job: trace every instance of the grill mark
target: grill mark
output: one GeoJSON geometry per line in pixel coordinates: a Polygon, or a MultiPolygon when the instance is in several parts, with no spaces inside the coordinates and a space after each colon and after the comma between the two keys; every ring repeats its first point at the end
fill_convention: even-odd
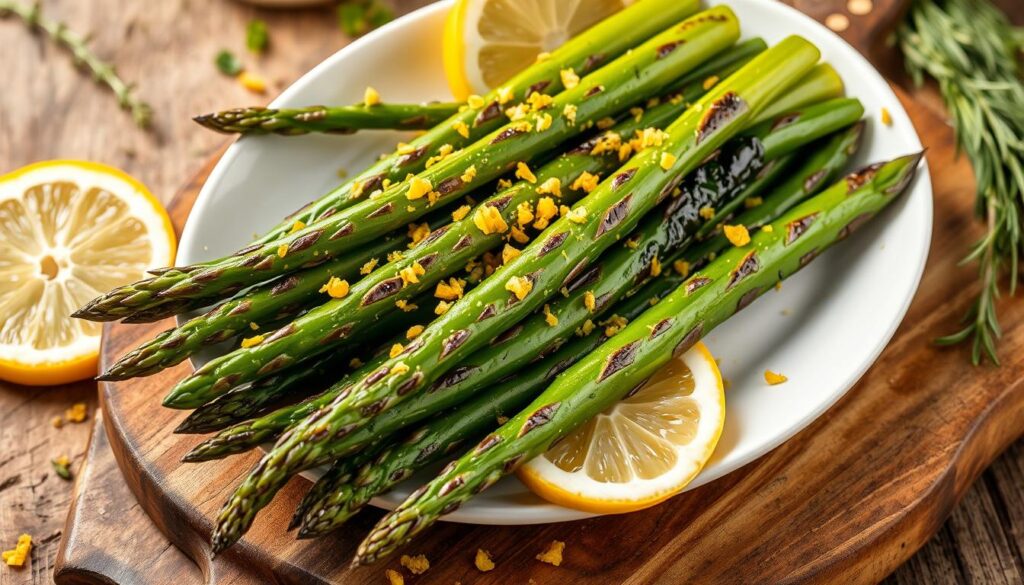
{"type": "Polygon", "coordinates": [[[542,80],[535,83],[528,88],[526,95],[529,96],[534,92],[541,93],[550,85],[551,81],[549,80],[542,80]]]}
{"type": "MultiPolygon", "coordinates": [[[[243,256],[249,253],[259,249],[263,246],[259,244],[254,244],[243,248],[235,252],[233,256],[243,256]]],[[[154,274],[158,274],[161,272],[149,271],[154,274]]],[[[160,269],[161,271],[165,271],[169,269],[160,269]]],[[[178,269],[183,270],[184,269],[178,269]]]]}
{"type": "Polygon", "coordinates": [[[270,295],[273,296],[277,296],[286,292],[296,287],[299,283],[299,278],[293,275],[286,278],[274,286],[271,290],[270,295]]]}
{"type": "Polygon", "coordinates": [[[562,245],[568,236],[568,232],[562,232],[552,235],[551,237],[547,238],[539,252],[539,256],[543,256],[562,245]]]}
{"type": "Polygon", "coordinates": [[[336,328],[326,335],[319,343],[322,345],[330,344],[347,336],[350,332],[353,324],[349,323],[336,328]]]}
{"type": "Polygon", "coordinates": [[[785,245],[789,245],[802,236],[817,218],[819,213],[815,212],[789,222],[786,226],[786,236],[785,245]]]}
{"type": "Polygon", "coordinates": [[[317,217],[315,221],[320,221],[330,217],[336,214],[338,209],[333,207],[328,209],[318,217],[317,217]]]}
{"type": "Polygon", "coordinates": [[[514,338],[519,335],[523,328],[524,327],[520,324],[505,331],[494,338],[489,345],[496,346],[506,342],[514,338]]]}
{"type": "Polygon", "coordinates": [[[673,350],[673,357],[677,357],[689,349],[701,338],[703,324],[697,324],[694,328],[690,330],[676,346],[673,350]]]}
{"type": "Polygon", "coordinates": [[[477,322],[483,321],[492,317],[496,315],[497,313],[496,309],[493,304],[488,304],[484,309],[479,315],[477,319],[477,322]]]}
{"type": "Polygon", "coordinates": [[[204,338],[203,343],[205,345],[213,345],[227,340],[234,335],[234,330],[230,329],[224,329],[204,338]]]}
{"type": "Polygon", "coordinates": [[[448,195],[464,186],[461,178],[457,176],[453,177],[450,177],[444,180],[437,186],[436,191],[443,196],[448,195]]]}
{"type": "Polygon", "coordinates": [[[584,94],[584,98],[589,98],[600,93],[604,91],[604,86],[598,85],[591,88],[584,94]]]}
{"type": "Polygon", "coordinates": [[[465,484],[465,479],[463,475],[459,475],[454,478],[443,485],[439,491],[438,494],[439,497],[443,497],[456,489],[460,487],[465,484]]]}
{"type": "Polygon", "coordinates": [[[421,114],[422,115],[413,116],[399,121],[399,125],[409,127],[409,126],[416,127],[422,126],[426,121],[427,119],[425,115],[421,114]]]}
{"type": "Polygon", "coordinates": [[[443,235],[448,232],[450,228],[450,224],[440,227],[433,231],[425,238],[420,242],[420,245],[425,245],[435,241],[443,235]]]}
{"type": "Polygon", "coordinates": [[[365,307],[394,295],[401,290],[403,281],[400,277],[394,277],[381,282],[375,286],[362,297],[360,305],[365,307]]]}
{"type": "Polygon", "coordinates": [[[494,137],[490,143],[492,145],[497,144],[518,135],[526,133],[524,131],[513,128],[507,128],[494,137]]]}
{"type": "Polygon", "coordinates": [[[432,386],[430,390],[432,392],[444,388],[450,387],[463,381],[476,371],[478,370],[478,366],[459,366],[449,371],[432,386]]]}
{"type": "Polygon", "coordinates": [[[397,392],[399,396],[404,396],[416,388],[423,380],[423,375],[419,372],[415,372],[408,380],[404,382],[398,387],[397,392]]]}
{"type": "Polygon", "coordinates": [[[745,101],[732,91],[724,95],[714,102],[703,116],[699,124],[695,144],[700,144],[709,136],[725,125],[732,119],[746,111],[748,107],[745,101]]]}
{"type": "Polygon", "coordinates": [[[228,312],[227,316],[234,316],[243,314],[249,311],[252,304],[251,300],[244,300],[235,307],[230,311],[228,312]]]}
{"type": "Polygon", "coordinates": [[[686,285],[686,291],[688,295],[703,287],[712,282],[711,278],[701,277],[696,277],[688,281],[686,285]]]}
{"type": "Polygon", "coordinates": [[[364,387],[370,386],[382,379],[389,373],[390,369],[388,366],[382,366],[382,367],[370,374],[366,379],[364,383],[364,387]]]}
{"type": "Polygon", "coordinates": [[[472,236],[468,235],[464,235],[459,239],[453,247],[451,251],[458,251],[463,249],[469,246],[473,242],[472,236]]]}
{"type": "Polygon", "coordinates": [[[289,365],[294,362],[293,358],[287,355],[279,355],[266,364],[257,371],[258,375],[265,375],[281,369],[289,365]]]}
{"type": "Polygon", "coordinates": [[[405,166],[413,163],[417,161],[425,155],[427,150],[425,147],[420,147],[415,150],[400,157],[397,162],[397,167],[405,166]]]}
{"type": "Polygon", "coordinates": [[[817,248],[801,256],[799,260],[800,268],[804,267],[812,261],[818,255],[819,251],[817,248]]]}
{"type": "Polygon", "coordinates": [[[426,256],[419,260],[419,264],[425,271],[430,269],[431,266],[437,261],[439,257],[439,253],[433,253],[426,256]]]}
{"type": "Polygon", "coordinates": [[[482,440],[474,449],[474,454],[478,455],[490,449],[502,441],[500,436],[494,434],[490,434],[482,440]]]}
{"type": "Polygon", "coordinates": [[[263,343],[270,343],[279,340],[292,334],[296,331],[296,327],[294,323],[289,323],[288,325],[277,330],[265,339],[264,339],[263,343]]]}
{"type": "Polygon", "coordinates": [[[255,264],[253,268],[259,270],[263,270],[271,268],[273,265],[275,256],[268,256],[263,258],[259,263],[255,264]]]}
{"type": "Polygon", "coordinates": [[[620,173],[616,174],[612,181],[611,186],[612,190],[616,190],[622,185],[631,179],[637,173],[637,168],[632,168],[620,173]]]}
{"type": "Polygon", "coordinates": [[[568,368],[575,362],[575,358],[565,358],[552,366],[545,375],[545,380],[550,380],[568,368]]]}
{"type": "Polygon", "coordinates": [[[298,252],[308,248],[315,244],[322,235],[324,230],[319,229],[302,236],[293,241],[289,246],[288,253],[298,252]]]}
{"type": "Polygon", "coordinates": [[[601,264],[597,264],[589,269],[577,278],[572,280],[566,287],[570,294],[594,283],[599,279],[603,271],[603,268],[601,264]]]}
{"type": "Polygon", "coordinates": [[[479,126],[501,115],[501,110],[500,105],[496,100],[491,102],[482,110],[478,114],[474,121],[474,126],[479,126]]]}
{"type": "Polygon", "coordinates": [[[745,308],[755,300],[759,297],[762,291],[756,288],[749,291],[742,295],[737,304],[737,312],[745,308]]]}
{"type": "Polygon", "coordinates": [[[862,213],[851,221],[839,231],[839,239],[843,239],[863,225],[873,217],[873,213],[862,213]]]}
{"type": "Polygon", "coordinates": [[[581,69],[581,72],[588,72],[601,63],[607,58],[603,53],[595,53],[587,57],[581,69]]]}
{"type": "Polygon", "coordinates": [[[236,374],[230,374],[219,379],[218,379],[216,383],[212,385],[211,390],[218,393],[225,391],[235,386],[236,382],[240,378],[240,374],[234,373],[236,374]]]}
{"type": "Polygon", "coordinates": [[[589,259],[583,259],[574,267],[566,277],[562,284],[562,285],[567,287],[574,282],[579,275],[585,270],[589,263],[589,259]]]}
{"type": "Polygon", "coordinates": [[[598,377],[597,381],[600,382],[627,367],[633,363],[640,345],[640,341],[633,341],[617,350],[607,358],[605,365],[598,377]]]}
{"type": "Polygon", "coordinates": [[[361,414],[366,417],[372,416],[382,411],[387,404],[388,398],[384,398],[369,404],[365,405],[359,409],[361,414]]]}
{"type": "Polygon", "coordinates": [[[680,40],[667,43],[662,45],[657,48],[657,59],[662,59],[666,57],[673,52],[676,48],[684,43],[684,41],[680,40]]]}
{"type": "Polygon", "coordinates": [[[803,189],[805,194],[809,194],[815,191],[822,182],[828,176],[828,171],[825,169],[821,169],[806,177],[803,184],[803,189]]]}
{"type": "Polygon", "coordinates": [[[742,279],[758,271],[760,265],[755,251],[751,251],[746,255],[732,272],[727,286],[727,290],[732,288],[742,279]]]}
{"type": "Polygon", "coordinates": [[[791,113],[782,115],[775,119],[771,127],[771,131],[775,131],[791,125],[798,121],[801,117],[801,113],[791,113]]]}
{"type": "Polygon", "coordinates": [[[846,176],[845,180],[848,186],[848,192],[852,192],[859,189],[876,175],[882,164],[876,163],[863,168],[846,176]]]}
{"type": "Polygon", "coordinates": [[[487,202],[485,205],[492,207],[500,211],[504,211],[510,203],[512,199],[512,195],[505,195],[487,202]]]}
{"type": "Polygon", "coordinates": [[[392,213],[394,209],[394,204],[389,202],[383,205],[367,215],[366,217],[370,219],[383,216],[392,213]]]}
{"type": "Polygon", "coordinates": [[[191,279],[197,282],[203,283],[215,280],[223,274],[224,269],[213,269],[211,270],[207,270],[191,276],[191,279]]]}
{"type": "Polygon", "coordinates": [[[454,332],[445,339],[442,343],[442,350],[438,359],[443,359],[462,345],[470,336],[470,331],[462,329],[454,332]]]}
{"type": "Polygon", "coordinates": [[[349,235],[354,232],[354,224],[348,223],[332,234],[329,238],[329,240],[335,240],[349,235]]]}
{"type": "Polygon", "coordinates": [[[423,447],[417,455],[415,459],[416,462],[421,463],[426,460],[439,450],[440,444],[436,442],[433,442],[423,447]]]}
{"type": "Polygon", "coordinates": [[[605,213],[598,228],[594,238],[599,238],[622,222],[628,215],[632,198],[632,194],[624,197],[609,209],[605,213]]]}
{"type": "Polygon", "coordinates": [[[650,339],[654,339],[659,336],[670,328],[672,323],[674,319],[670,317],[662,320],[657,323],[651,330],[649,337],[650,339]]]}
{"type": "Polygon", "coordinates": [[[544,406],[533,412],[527,419],[520,430],[517,436],[522,437],[533,430],[550,422],[553,416],[557,411],[561,402],[556,402],[544,406]]]}
{"type": "Polygon", "coordinates": [[[180,335],[167,340],[158,346],[161,349],[174,349],[180,347],[184,342],[187,337],[180,335]]]}

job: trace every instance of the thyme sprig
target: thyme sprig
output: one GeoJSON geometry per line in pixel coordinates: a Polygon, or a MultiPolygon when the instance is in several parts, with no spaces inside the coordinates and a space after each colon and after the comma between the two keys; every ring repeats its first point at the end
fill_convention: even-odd
{"type": "Polygon", "coordinates": [[[114,67],[97,56],[89,49],[86,39],[67,28],[64,23],[46,18],[42,14],[38,2],[29,5],[11,0],[0,0],[0,18],[12,15],[19,17],[33,30],[40,30],[46,33],[56,44],[65,48],[71,53],[77,66],[88,69],[98,82],[108,86],[113,92],[122,108],[130,112],[135,123],[142,128],[150,127],[152,108],[136,95],[133,86],[123,81],[117,74],[114,67]]]}
{"type": "Polygon", "coordinates": [[[964,319],[965,325],[960,331],[936,340],[940,345],[953,345],[972,339],[972,362],[977,365],[986,357],[998,365],[996,343],[1001,334],[995,303],[1000,295],[1000,277],[1008,273],[1010,277],[1009,292],[1013,294],[1017,284],[1024,214],[1024,84],[1021,79],[1019,52],[1024,45],[1024,34],[1010,25],[1005,16],[986,0],[916,0],[896,36],[905,56],[905,66],[916,84],[923,84],[926,74],[937,81],[956,134],[958,151],[966,153],[972,164],[976,178],[976,213],[985,223],[986,232],[972,247],[963,262],[978,262],[981,290],[964,319]]]}

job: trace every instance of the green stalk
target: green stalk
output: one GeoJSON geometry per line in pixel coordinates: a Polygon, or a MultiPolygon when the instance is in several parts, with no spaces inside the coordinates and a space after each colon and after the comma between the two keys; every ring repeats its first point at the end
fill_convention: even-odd
{"type": "Polygon", "coordinates": [[[415,220],[431,210],[434,205],[454,201],[477,185],[495,179],[520,163],[553,148],[578,133],[585,124],[606,118],[653,94],[736,41],[739,26],[729,8],[717,7],[686,21],[686,26],[675,26],[581,80],[577,86],[556,96],[549,106],[526,119],[508,123],[485,138],[444,159],[410,179],[394,185],[327,218],[288,235],[271,244],[250,246],[227,258],[175,270],[119,288],[96,299],[74,314],[79,317],[100,320],[118,318],[167,300],[211,296],[231,287],[247,286],[309,266],[316,265],[415,220]],[[565,106],[576,107],[574,116],[566,113],[565,106]]]}
{"type": "Polygon", "coordinates": [[[223,133],[250,135],[273,134],[293,136],[311,133],[351,134],[359,130],[373,129],[420,130],[429,129],[457,114],[461,104],[454,103],[404,104],[383,103],[368,106],[363,104],[335,107],[317,106],[281,109],[254,107],[237,108],[193,117],[194,121],[206,128],[223,133]]]}
{"type": "MultiPolygon", "coordinates": [[[[283,436],[221,510],[212,542],[216,552],[232,544],[251,523],[257,510],[268,502],[275,486],[300,469],[316,464],[330,440],[349,434],[367,423],[369,415],[385,411],[417,389],[424,388],[460,362],[465,357],[529,314],[585,267],[588,258],[594,258],[635,227],[643,215],[674,190],[681,180],[744,126],[769,102],[813,67],[821,54],[811,43],[792,36],[757,57],[711,91],[666,130],[669,136],[659,148],[647,150],[635,157],[575,206],[575,217],[561,217],[515,259],[505,265],[430,326],[409,349],[354,385],[353,391],[338,397],[331,406],[310,417],[283,436]]],[[[689,20],[699,24],[680,27],[689,32],[714,13],[727,20],[731,12],[721,6],[689,20]]],[[[675,54],[697,43],[687,43],[672,50],[675,54]]]]}
{"type": "MultiPolygon", "coordinates": [[[[380,268],[353,286],[348,297],[327,302],[285,326],[302,334],[280,336],[276,333],[259,345],[235,351],[210,362],[176,385],[165,400],[163,405],[178,408],[189,408],[199,406],[231,388],[257,378],[278,364],[295,362],[328,350],[346,339],[357,338],[381,316],[394,309],[394,303],[431,289],[440,281],[461,269],[468,261],[500,245],[507,233],[484,234],[475,223],[475,211],[465,218],[438,229],[426,240],[403,257],[380,268]],[[401,274],[418,266],[425,269],[416,282],[405,282],[401,274]],[[346,331],[343,337],[337,336],[336,331],[346,331]]],[[[536,182],[521,181],[483,201],[477,209],[496,208],[508,225],[516,225],[517,207],[525,203],[532,208],[543,195],[535,186],[556,179],[564,188],[558,203],[568,205],[576,201],[584,193],[568,188],[583,172],[603,176],[618,166],[618,153],[614,149],[602,155],[591,154],[595,140],[588,140],[538,170],[536,182]]],[[[648,127],[663,128],[685,110],[686,97],[695,99],[707,91],[700,85],[695,85],[678,99],[668,100],[648,109],[636,118],[629,118],[609,130],[627,141],[637,131],[648,127]]]]}
{"type": "Polygon", "coordinates": [[[765,291],[792,274],[896,198],[910,182],[921,157],[919,153],[859,171],[801,205],[772,224],[772,232],[759,231],[748,245],[730,249],[596,350],[565,371],[527,407],[408,498],[399,508],[384,517],[360,545],[353,564],[369,564],[387,555],[447,513],[547,449],[553,442],[612,405],[658,370],[675,355],[680,355],[706,334],[765,291]]]}

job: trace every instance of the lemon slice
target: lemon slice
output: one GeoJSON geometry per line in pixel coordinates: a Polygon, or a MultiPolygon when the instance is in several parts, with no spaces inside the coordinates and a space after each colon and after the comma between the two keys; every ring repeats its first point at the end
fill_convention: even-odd
{"type": "Polygon", "coordinates": [[[171,264],[175,253],[175,234],[165,210],[141,183],[117,169],[94,163],[75,161],[48,161],[28,166],[0,177],[0,378],[21,384],[48,385],[65,383],[95,375],[102,325],[69,317],[72,312],[102,292],[142,278],[147,269],[171,264]]]}
{"type": "Polygon", "coordinates": [[[443,40],[444,65],[450,88],[456,99],[464,100],[471,94],[484,94],[536,61],[539,54],[552,51],[572,37],[628,5],[631,0],[457,0],[448,17],[443,40]]]}
{"type": "Polygon", "coordinates": [[[533,492],[553,503],[593,513],[622,513],[650,507],[678,493],[698,474],[712,454],[722,431],[725,413],[723,384],[715,360],[703,344],[699,344],[661,369],[641,388],[553,445],[548,451],[519,468],[518,476],[533,492]]]}

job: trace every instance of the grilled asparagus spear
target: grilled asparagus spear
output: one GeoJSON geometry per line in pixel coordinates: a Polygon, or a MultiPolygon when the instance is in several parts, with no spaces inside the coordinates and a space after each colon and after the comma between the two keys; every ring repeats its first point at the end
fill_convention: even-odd
{"type": "MultiPolygon", "coordinates": [[[[585,268],[587,262],[630,231],[658,201],[669,196],[682,179],[729,138],[744,127],[764,106],[813,67],[820,54],[814,46],[799,37],[790,37],[760,55],[715,88],[670,126],[662,146],[640,153],[585,198],[568,214],[554,223],[519,256],[506,264],[424,331],[416,341],[367,377],[355,382],[352,391],[340,395],[331,406],[316,413],[286,433],[247,478],[221,511],[213,538],[213,549],[218,552],[237,540],[272,495],[274,487],[297,470],[316,464],[326,444],[367,424],[368,417],[385,410],[437,379],[467,355],[544,303],[546,299],[585,268]]],[[[715,8],[686,22],[699,22],[716,13],[715,8]]],[[[717,18],[728,20],[730,12],[722,7],[717,18]]],[[[680,27],[689,30],[699,28],[699,24],[680,27]]],[[[684,50],[688,44],[671,51],[684,50]]]]}
{"type": "Polygon", "coordinates": [[[614,403],[667,362],[778,282],[800,269],[821,252],[895,199],[911,181],[921,155],[911,155],[860,170],[771,223],[772,231],[759,231],[747,245],[730,249],[600,347],[563,373],[531,404],[413,494],[400,507],[383,518],[360,546],[353,564],[368,564],[390,553],[438,519],[544,450],[553,442],[614,403]]]}
{"type": "Polygon", "coordinates": [[[337,107],[316,106],[280,109],[260,107],[237,108],[196,116],[192,119],[205,128],[228,134],[258,135],[270,133],[289,136],[301,135],[312,132],[340,134],[350,134],[359,130],[370,129],[422,130],[429,129],[457,114],[461,104],[454,103],[404,104],[383,103],[370,105],[362,104],[337,107]]]}
{"type": "Polygon", "coordinates": [[[78,317],[96,320],[117,319],[159,303],[187,298],[208,297],[227,289],[250,285],[325,261],[421,217],[436,204],[452,201],[479,184],[493,179],[575,135],[587,122],[597,122],[659,91],[712,56],[729,47],[738,38],[738,24],[730,9],[720,6],[686,20],[686,26],[674,26],[612,62],[581,79],[577,85],[550,100],[536,99],[518,105],[524,117],[508,123],[456,153],[451,153],[413,177],[373,192],[371,196],[331,215],[269,243],[252,245],[229,257],[167,272],[114,290],[94,300],[74,314],[78,317]]]}

